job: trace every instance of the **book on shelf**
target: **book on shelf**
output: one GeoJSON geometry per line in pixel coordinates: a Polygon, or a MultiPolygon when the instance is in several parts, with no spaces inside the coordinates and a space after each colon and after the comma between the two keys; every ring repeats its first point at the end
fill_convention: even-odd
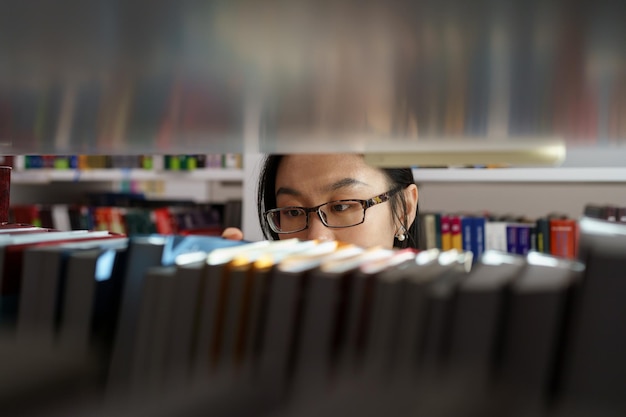
{"type": "Polygon", "coordinates": [[[493,214],[481,213],[460,213],[431,212],[421,213],[418,219],[420,226],[420,239],[419,246],[422,250],[434,247],[443,250],[455,249],[472,252],[475,258],[479,257],[487,250],[495,250],[511,253],[525,255],[530,252],[535,251],[572,259],[576,259],[577,237],[576,226],[577,220],[558,213],[552,213],[533,219],[524,217],[506,216],[497,216],[493,214]],[[557,228],[560,232],[558,245],[553,242],[557,228]],[[565,224],[569,228],[569,232],[565,234],[565,224]],[[556,227],[557,222],[560,226],[556,227]]]}
{"type": "Polygon", "coordinates": [[[130,361],[131,365],[129,387],[132,396],[143,396],[151,392],[157,392],[162,379],[163,370],[172,304],[171,293],[174,287],[176,268],[171,266],[156,266],[148,268],[144,274],[144,284],[138,301],[139,308],[130,361]]]}
{"type": "Polygon", "coordinates": [[[335,355],[335,374],[340,378],[350,378],[360,371],[368,340],[370,339],[368,330],[372,312],[373,285],[379,274],[387,268],[395,268],[405,263],[411,263],[415,258],[415,251],[410,249],[385,254],[383,251],[379,256],[363,262],[354,269],[351,273],[346,303],[345,320],[343,327],[343,344],[338,346],[335,355]]]}
{"type": "Polygon", "coordinates": [[[451,234],[451,216],[446,213],[442,213],[440,218],[441,226],[440,224],[441,236],[441,249],[445,251],[453,249],[451,234]]]}
{"type": "Polygon", "coordinates": [[[347,305],[348,289],[353,274],[363,262],[389,256],[388,250],[376,248],[358,251],[341,258],[323,262],[308,272],[309,282],[303,290],[300,323],[298,330],[299,334],[295,336],[298,340],[293,355],[293,371],[290,377],[291,391],[296,395],[324,389],[332,380],[333,375],[337,372],[337,355],[342,344],[346,342],[344,328],[348,312],[347,305]]]}
{"type": "Polygon", "coordinates": [[[611,204],[602,205],[596,204],[586,204],[583,210],[583,215],[590,218],[601,219],[614,222],[626,223],[626,206],[617,205],[611,204]]]}
{"type": "Polygon", "coordinates": [[[579,261],[558,260],[546,254],[533,253],[527,257],[527,266],[511,285],[509,302],[504,305],[508,325],[502,329],[499,363],[495,378],[497,382],[500,407],[500,413],[507,414],[513,410],[526,410],[533,413],[539,411],[553,389],[554,375],[553,370],[558,368],[563,353],[567,348],[561,334],[568,312],[571,293],[574,287],[579,285],[583,275],[584,265],[579,261]]]}
{"type": "Polygon", "coordinates": [[[114,330],[117,323],[118,312],[123,284],[121,272],[126,262],[126,252],[128,240],[113,245],[87,248],[71,252],[67,260],[65,283],[65,294],[62,300],[62,308],[59,323],[56,342],[61,349],[72,352],[78,356],[89,356],[95,353],[102,358],[108,358],[111,350],[114,330]]]}
{"type": "Polygon", "coordinates": [[[83,251],[96,249],[105,250],[125,247],[127,243],[127,238],[110,234],[109,238],[60,243],[50,246],[35,246],[24,250],[22,265],[21,286],[18,306],[17,337],[36,337],[43,343],[54,345],[57,338],[66,291],[69,259],[74,254],[83,251]]]}
{"type": "Polygon", "coordinates": [[[27,204],[10,206],[9,219],[12,224],[25,224],[62,231],[79,230],[108,230],[115,233],[131,235],[155,233],[164,234],[201,234],[218,236],[226,226],[241,227],[241,201],[230,201],[223,204],[211,203],[198,203],[182,200],[149,200],[144,197],[126,193],[92,193],[87,196],[88,204],[27,204]]]}
{"type": "Polygon", "coordinates": [[[0,307],[2,323],[14,327],[18,312],[24,252],[28,249],[38,247],[53,246],[73,242],[73,243],[111,239],[120,237],[107,231],[75,231],[63,232],[47,231],[49,232],[11,235],[2,235],[0,242],[0,307]]]}
{"type": "Polygon", "coordinates": [[[211,252],[219,248],[239,246],[246,244],[241,241],[231,241],[215,237],[201,236],[151,235],[131,237],[129,241],[128,254],[128,260],[123,273],[124,286],[120,306],[118,324],[112,353],[108,379],[108,384],[111,395],[115,396],[124,392],[125,388],[130,386],[132,371],[131,365],[136,346],[135,334],[141,313],[141,306],[138,302],[146,284],[145,277],[146,271],[153,267],[174,265],[177,257],[187,253],[200,251],[211,252]]]}
{"type": "Polygon", "coordinates": [[[420,213],[417,220],[419,223],[419,241],[420,249],[424,250],[426,249],[441,248],[441,213],[430,212],[428,213],[420,213]]]}
{"type": "Polygon", "coordinates": [[[164,380],[175,381],[180,384],[185,384],[190,378],[192,369],[192,358],[194,351],[194,342],[197,337],[195,330],[204,282],[204,263],[206,256],[196,256],[192,253],[187,261],[177,262],[172,292],[173,304],[170,326],[170,336],[167,342],[166,355],[164,362],[164,380]]]}
{"type": "MultiPolygon", "coordinates": [[[[496,352],[498,345],[498,333],[501,328],[502,313],[506,302],[506,293],[513,281],[517,278],[526,264],[523,259],[513,257],[507,254],[502,256],[497,262],[489,263],[482,262],[475,266],[464,281],[459,284],[454,307],[451,313],[451,324],[449,344],[446,350],[445,365],[460,379],[471,378],[475,388],[484,389],[489,379],[495,359],[496,352]]],[[[490,255],[490,259],[499,255],[490,255]]]]}
{"type": "Polygon", "coordinates": [[[287,258],[278,264],[272,278],[267,309],[266,324],[266,332],[264,336],[258,368],[258,377],[262,380],[266,390],[273,396],[281,397],[286,393],[293,375],[293,365],[297,359],[297,350],[300,326],[305,306],[306,291],[310,282],[310,273],[325,260],[338,259],[356,255],[359,249],[351,246],[338,247],[336,242],[326,242],[308,250],[287,258]]]}
{"type": "Polygon", "coordinates": [[[554,218],[549,219],[550,235],[550,253],[553,255],[573,259],[577,258],[578,234],[578,228],[576,219],[562,218],[554,218]]]}
{"type": "MultiPolygon", "coordinates": [[[[417,407],[416,392],[442,395],[419,396],[420,404],[432,407],[432,412],[443,411],[451,397],[460,409],[508,414],[518,411],[542,411],[548,402],[557,406],[602,401],[608,408],[621,403],[614,385],[621,386],[625,362],[618,348],[622,345],[619,306],[626,287],[620,285],[626,233],[618,222],[583,218],[580,227],[580,254],[587,263],[532,251],[522,254],[488,250],[475,259],[471,251],[365,249],[335,241],[281,241],[235,242],[213,237],[152,235],[90,242],[77,241],[25,248],[23,273],[18,328],[45,316],[46,338],[78,358],[97,352],[101,393],[121,394],[133,408],[135,415],[145,408],[166,404],[173,391],[183,404],[199,410],[232,409],[254,392],[255,399],[274,411],[288,403],[295,408],[333,394],[328,406],[357,406],[351,388],[368,387],[380,405],[417,407]],[[57,255],[57,267],[39,257],[34,255],[57,255]],[[192,396],[195,387],[202,387],[204,396],[192,396]]],[[[32,232],[5,238],[25,240],[32,232]]]]}
{"type": "Polygon", "coordinates": [[[621,311],[626,290],[623,271],[626,264],[626,226],[617,222],[583,217],[580,221],[580,257],[585,267],[582,279],[575,285],[565,329],[560,367],[562,377],[556,387],[563,415],[580,410],[592,410],[601,414],[616,410],[623,410],[626,404],[619,388],[626,383],[626,363],[621,354],[626,345],[626,338],[623,331],[626,327],[621,311]]]}

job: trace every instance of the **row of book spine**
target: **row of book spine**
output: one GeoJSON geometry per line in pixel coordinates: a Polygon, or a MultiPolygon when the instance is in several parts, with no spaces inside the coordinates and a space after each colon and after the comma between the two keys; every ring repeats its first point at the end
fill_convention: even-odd
{"type": "Polygon", "coordinates": [[[226,154],[179,154],[173,155],[169,154],[159,155],[34,155],[4,156],[0,157],[0,165],[9,166],[19,170],[55,169],[59,170],[76,169],[80,170],[97,169],[135,169],[177,171],[190,171],[198,169],[213,168],[243,169],[241,154],[228,153],[226,154]]]}
{"type": "Polygon", "coordinates": [[[438,248],[444,250],[454,249],[469,251],[478,257],[488,250],[496,250],[515,254],[526,255],[530,250],[570,259],[576,259],[578,249],[578,223],[576,219],[556,215],[542,217],[535,220],[508,218],[499,218],[494,216],[440,212],[420,213],[418,220],[419,224],[420,236],[419,245],[421,249],[438,248]]]}
{"type": "MultiPolygon", "coordinates": [[[[9,396],[0,396],[2,408],[40,415],[53,408],[64,415],[252,415],[300,416],[305,415],[437,415],[614,416],[624,410],[623,387],[626,365],[621,349],[626,343],[623,319],[615,313],[626,295],[623,274],[626,259],[624,226],[602,220],[582,219],[584,263],[532,252],[525,256],[489,250],[471,266],[472,254],[460,251],[367,249],[332,241],[230,241],[214,237],[149,235],[126,238],[106,232],[59,232],[23,229],[0,233],[3,331],[13,337],[0,341],[0,347],[11,351],[10,361],[24,367],[21,380],[9,396]],[[77,401],[77,383],[82,383],[82,401],[77,401]],[[612,249],[600,251],[599,241],[612,249]]],[[[8,381],[15,376],[0,369],[0,379],[8,381]]]]}
{"type": "Polygon", "coordinates": [[[106,230],[127,235],[131,235],[151,233],[170,234],[187,233],[199,233],[219,236],[225,227],[241,227],[241,201],[234,200],[221,204],[206,204],[192,203],[173,205],[166,205],[154,204],[152,207],[73,204],[39,204],[17,205],[11,206],[9,210],[9,221],[13,223],[26,224],[63,231],[80,230],[106,230]]]}

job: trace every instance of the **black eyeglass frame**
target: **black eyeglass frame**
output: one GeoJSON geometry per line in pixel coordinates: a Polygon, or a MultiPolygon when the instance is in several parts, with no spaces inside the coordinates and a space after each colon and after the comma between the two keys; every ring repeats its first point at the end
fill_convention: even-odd
{"type": "Polygon", "coordinates": [[[315,212],[318,216],[325,227],[336,229],[343,228],[353,227],[358,225],[364,223],[366,210],[371,207],[388,201],[404,188],[399,187],[386,192],[366,200],[356,199],[346,199],[330,201],[311,208],[296,206],[289,206],[267,210],[264,214],[264,216],[271,230],[278,234],[288,234],[297,233],[307,229],[309,226],[309,214],[315,212]],[[320,207],[335,203],[341,203],[343,202],[357,202],[361,204],[363,211],[363,215],[360,222],[347,226],[332,226],[327,223],[324,217],[320,212],[320,207]],[[292,209],[299,209],[304,211],[306,215],[306,218],[304,227],[300,229],[286,232],[277,230],[270,216],[274,213],[292,209]]]}

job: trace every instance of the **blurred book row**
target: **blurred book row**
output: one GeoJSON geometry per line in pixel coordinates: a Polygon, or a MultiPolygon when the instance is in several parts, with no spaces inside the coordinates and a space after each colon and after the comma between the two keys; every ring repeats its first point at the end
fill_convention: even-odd
{"type": "Polygon", "coordinates": [[[626,409],[622,389],[626,382],[626,329],[620,310],[626,295],[625,225],[582,217],[580,222],[581,250],[576,261],[533,252],[521,255],[489,250],[473,263],[470,251],[366,249],[334,241],[230,241],[208,236],[150,235],[126,237],[108,232],[59,232],[6,224],[0,234],[3,335],[0,345],[7,367],[0,368],[0,385],[11,388],[0,392],[0,406],[8,415],[121,416],[141,415],[300,416],[390,415],[441,416],[614,416],[626,409]]]}
{"type": "MultiPolygon", "coordinates": [[[[438,248],[444,250],[454,249],[472,252],[477,257],[481,256],[485,251],[492,250],[524,255],[531,251],[548,254],[558,257],[573,259],[577,258],[579,242],[578,220],[555,212],[536,219],[530,219],[525,217],[499,216],[492,214],[480,214],[435,212],[419,213],[419,248],[424,249],[438,248]]],[[[626,206],[588,204],[584,207],[583,216],[602,219],[612,222],[626,223],[626,206]]]]}
{"type": "Polygon", "coordinates": [[[31,204],[11,205],[9,211],[9,221],[13,223],[27,224],[61,231],[80,230],[104,230],[128,235],[152,233],[168,234],[191,233],[199,233],[219,236],[225,227],[241,227],[242,205],[241,200],[231,200],[224,203],[199,203],[188,200],[147,199],[140,193],[111,193],[92,193],[85,195],[82,202],[71,204],[31,204]]]}
{"type": "Polygon", "coordinates": [[[0,156],[0,165],[10,166],[17,170],[53,169],[60,170],[74,169],[78,170],[99,169],[135,169],[177,171],[188,171],[206,168],[242,169],[242,158],[241,154],[230,153],[226,154],[150,155],[34,155],[0,156]]]}

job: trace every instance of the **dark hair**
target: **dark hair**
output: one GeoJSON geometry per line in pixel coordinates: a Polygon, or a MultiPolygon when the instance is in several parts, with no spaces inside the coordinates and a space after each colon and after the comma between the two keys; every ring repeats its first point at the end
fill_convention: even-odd
{"type": "MultiPolygon", "coordinates": [[[[271,230],[264,215],[265,211],[277,207],[275,192],[275,185],[277,172],[282,159],[286,155],[280,155],[269,155],[265,158],[259,179],[257,200],[258,214],[259,220],[263,234],[266,239],[277,240],[279,235],[271,230]]],[[[406,239],[402,242],[394,238],[394,247],[399,248],[418,248],[418,243],[419,233],[418,229],[419,217],[419,210],[416,206],[416,214],[414,222],[408,228],[405,221],[408,216],[406,202],[404,193],[398,193],[390,199],[391,210],[393,215],[406,230],[405,234],[406,239]]],[[[386,175],[392,189],[398,187],[405,188],[414,183],[413,174],[411,168],[386,168],[382,170],[386,175]]]]}

